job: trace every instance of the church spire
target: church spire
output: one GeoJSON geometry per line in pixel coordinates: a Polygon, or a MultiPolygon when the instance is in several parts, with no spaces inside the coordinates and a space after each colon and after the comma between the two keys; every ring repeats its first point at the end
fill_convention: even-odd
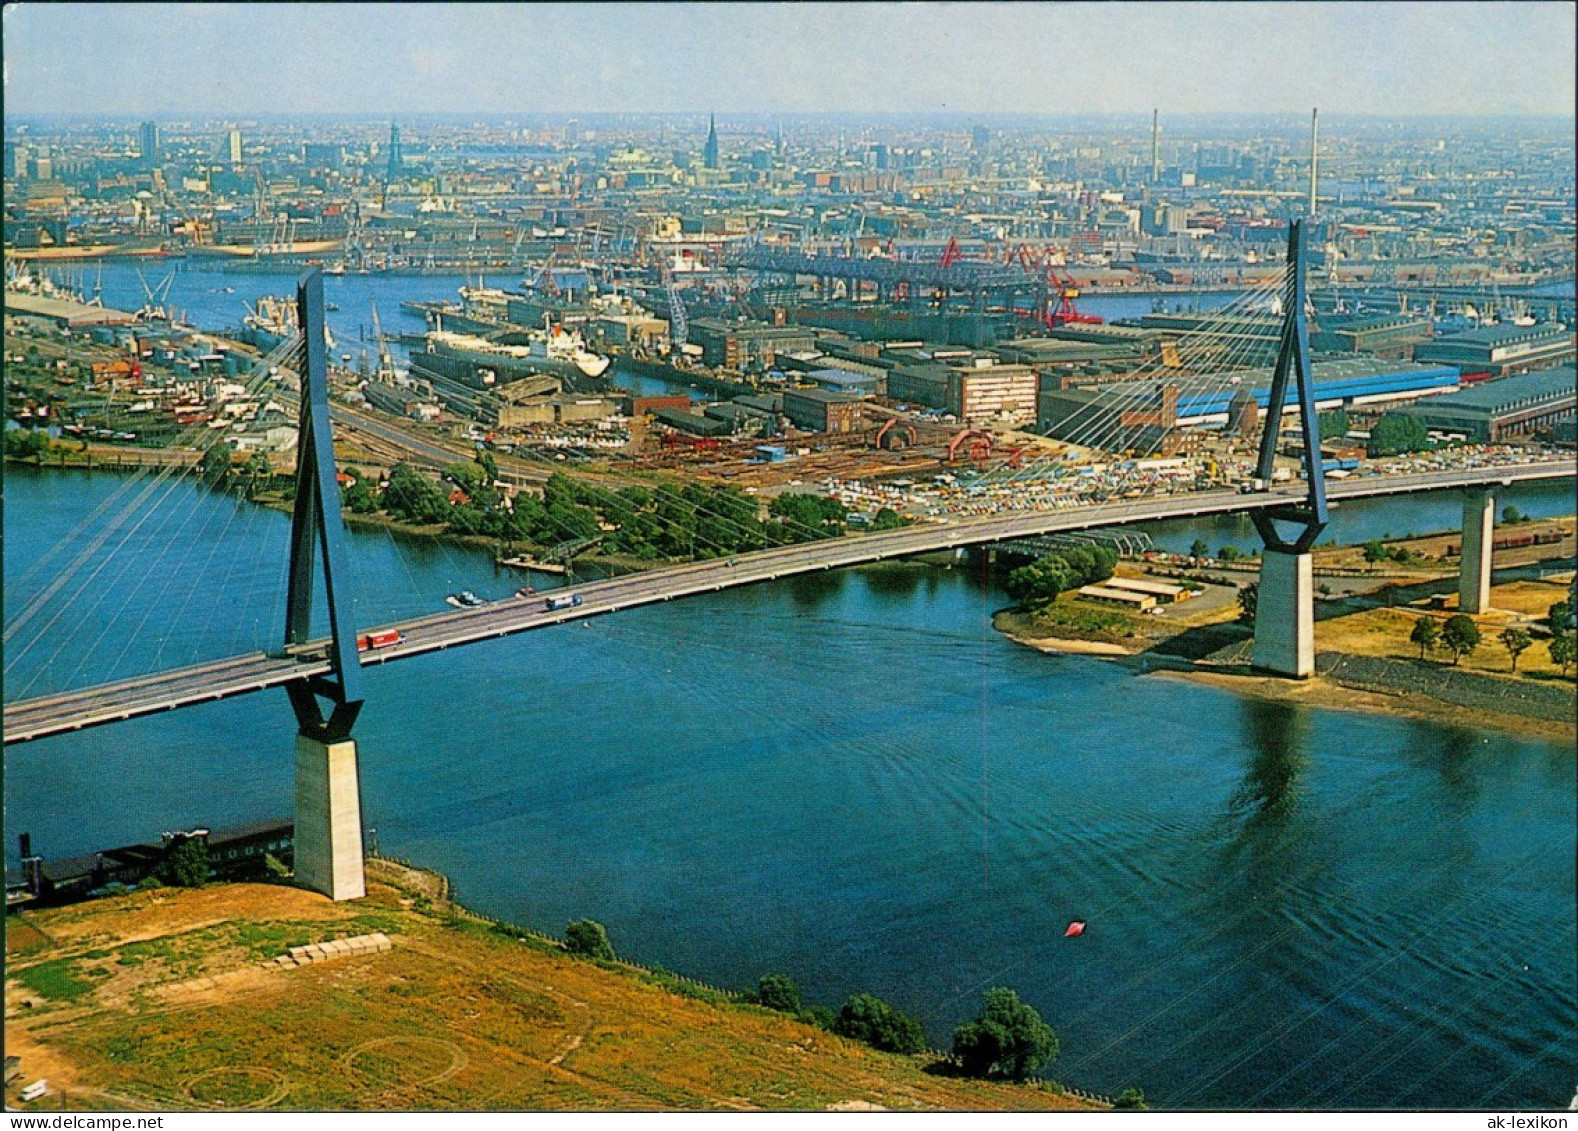
{"type": "Polygon", "coordinates": [[[716,169],[720,167],[719,154],[719,147],[715,122],[715,114],[709,114],[709,129],[703,153],[703,165],[709,169],[716,169]]]}

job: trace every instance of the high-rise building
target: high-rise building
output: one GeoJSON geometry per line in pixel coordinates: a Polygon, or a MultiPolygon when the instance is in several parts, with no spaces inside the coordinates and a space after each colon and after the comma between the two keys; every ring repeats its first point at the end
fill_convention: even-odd
{"type": "Polygon", "coordinates": [[[983,152],[988,148],[991,138],[990,130],[985,125],[978,125],[973,128],[972,135],[972,149],[978,153],[983,152]]]}
{"type": "Polygon", "coordinates": [[[239,166],[242,162],[242,136],[239,129],[228,130],[227,145],[228,162],[233,166],[239,166]]]}
{"type": "Polygon", "coordinates": [[[20,144],[14,144],[5,146],[5,156],[4,175],[15,180],[23,180],[29,177],[31,170],[31,153],[28,146],[20,144]]]}
{"type": "Polygon", "coordinates": [[[160,136],[157,124],[152,121],[146,121],[141,124],[139,132],[139,149],[141,159],[144,165],[149,166],[156,165],[160,158],[160,136]]]}
{"type": "Polygon", "coordinates": [[[716,169],[720,168],[719,146],[715,123],[715,116],[709,114],[709,129],[703,152],[703,166],[709,169],[716,169]]]}

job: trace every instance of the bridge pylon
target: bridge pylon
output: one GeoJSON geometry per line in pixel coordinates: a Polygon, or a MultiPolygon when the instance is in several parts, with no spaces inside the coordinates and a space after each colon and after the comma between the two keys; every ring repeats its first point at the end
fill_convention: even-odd
{"type": "Polygon", "coordinates": [[[1256,610],[1253,665],[1276,674],[1305,678],[1314,674],[1313,584],[1310,550],[1329,520],[1308,341],[1303,223],[1295,219],[1290,225],[1281,335],[1258,457],[1257,476],[1264,483],[1272,483],[1277,443],[1291,379],[1295,385],[1303,445],[1303,469],[1307,490],[1304,500],[1252,511],[1252,518],[1264,544],[1256,610]],[[1278,522],[1293,529],[1286,535],[1278,522]]]}
{"type": "Polygon", "coordinates": [[[321,566],[330,627],[330,673],[286,685],[299,728],[295,748],[295,809],[294,860],[297,883],[340,901],[365,896],[357,750],[349,734],[362,704],[359,658],[348,608],[342,608],[334,586],[343,560],[340,495],[335,468],[329,406],[322,274],[315,269],[300,276],[297,291],[298,324],[303,339],[296,486],[291,533],[285,645],[303,645],[310,640],[315,578],[321,566]],[[320,699],[330,706],[326,714],[320,699]]]}

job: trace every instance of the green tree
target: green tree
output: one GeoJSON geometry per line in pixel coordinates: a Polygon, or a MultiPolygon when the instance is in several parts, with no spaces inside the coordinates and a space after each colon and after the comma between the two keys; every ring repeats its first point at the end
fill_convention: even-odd
{"type": "Polygon", "coordinates": [[[1554,602],[1548,610],[1548,622],[1553,632],[1559,634],[1571,632],[1574,628],[1574,616],[1571,604],[1566,600],[1554,602]]]}
{"type": "Polygon", "coordinates": [[[1367,454],[1373,458],[1423,450],[1429,446],[1428,431],[1422,422],[1412,415],[1400,413],[1387,413],[1373,426],[1367,447],[1367,454]]]}
{"type": "Polygon", "coordinates": [[[379,502],[375,485],[369,482],[368,477],[358,468],[347,466],[344,470],[346,475],[354,482],[342,493],[342,504],[356,514],[368,514],[377,511],[379,502]]]}
{"type": "Polygon", "coordinates": [[[953,1038],[953,1052],[968,1073],[975,1076],[1005,1076],[1019,1082],[1058,1054],[1058,1042],[1055,1034],[1032,1007],[1021,1001],[1014,991],[1003,987],[986,991],[984,1009],[976,1020],[956,1029],[953,1038]]]}
{"type": "Polygon", "coordinates": [[[5,432],[4,451],[6,458],[21,460],[35,459],[41,461],[50,449],[50,441],[46,431],[30,429],[18,429],[5,432]]]}
{"type": "Polygon", "coordinates": [[[448,492],[409,465],[397,464],[390,472],[388,485],[383,494],[384,508],[394,517],[418,524],[431,524],[447,520],[449,511],[448,492]]]}
{"type": "Polygon", "coordinates": [[[1363,543],[1363,551],[1366,562],[1373,564],[1389,560],[1391,556],[1389,548],[1382,542],[1378,540],[1371,540],[1363,543]]]}
{"type": "Polygon", "coordinates": [[[1532,637],[1526,629],[1519,627],[1512,627],[1503,631],[1500,635],[1500,639],[1503,646],[1509,654],[1512,672],[1516,673],[1518,661],[1521,655],[1532,643],[1532,637]]]}
{"type": "Polygon", "coordinates": [[[1516,506],[1509,505],[1504,508],[1501,518],[1504,525],[1515,525],[1520,524],[1529,520],[1528,516],[1519,510],[1516,506]]]}
{"type": "Polygon", "coordinates": [[[1189,557],[1197,559],[1201,559],[1209,556],[1209,551],[1207,543],[1202,538],[1195,538],[1191,544],[1189,551],[1189,557]]]}
{"type": "Polygon", "coordinates": [[[205,483],[214,488],[221,488],[231,473],[232,459],[232,450],[227,442],[218,442],[206,450],[201,462],[201,475],[205,483]]]}
{"type": "Polygon", "coordinates": [[[1548,649],[1551,662],[1558,665],[1564,678],[1574,662],[1578,647],[1575,643],[1573,635],[1560,634],[1552,637],[1548,642],[1548,649]]]}
{"type": "Polygon", "coordinates": [[[1218,552],[1218,558],[1224,562],[1231,562],[1242,556],[1241,551],[1235,546],[1229,544],[1221,547],[1218,552]]]}
{"type": "Polygon", "coordinates": [[[273,469],[266,455],[261,452],[255,452],[245,463],[243,471],[247,478],[246,496],[249,500],[255,498],[261,481],[265,486],[273,477],[273,469]]]}
{"type": "Polygon", "coordinates": [[[1322,441],[1329,439],[1342,438],[1350,430],[1351,422],[1346,409],[1338,409],[1334,411],[1318,415],[1319,436],[1322,441]]]}
{"type": "Polygon", "coordinates": [[[798,989],[794,981],[787,975],[770,973],[762,976],[758,984],[758,1001],[765,1007],[782,1012],[796,1014],[800,1012],[802,1008],[798,989]]]}
{"type": "Polygon", "coordinates": [[[919,1022],[870,993],[856,993],[844,1004],[833,1026],[834,1033],[865,1043],[882,1050],[908,1054],[918,1053],[925,1050],[924,1031],[919,1022]]]}
{"type": "Polygon", "coordinates": [[[616,956],[603,924],[588,919],[570,922],[567,926],[565,934],[565,947],[570,953],[595,959],[613,960],[616,956]]]}
{"type": "Polygon", "coordinates": [[[1240,611],[1238,618],[1239,623],[1254,627],[1258,605],[1258,582],[1250,582],[1239,589],[1237,599],[1240,611]]]}
{"type": "Polygon", "coordinates": [[[209,849],[206,840],[200,837],[188,837],[175,842],[154,873],[164,883],[182,887],[200,887],[208,881],[210,869],[209,849]]]}
{"type": "Polygon", "coordinates": [[[1415,623],[1410,634],[1410,641],[1419,646],[1421,659],[1425,659],[1427,652],[1434,647],[1440,635],[1440,628],[1434,618],[1426,616],[1418,619],[1415,623]]]}
{"type": "Polygon", "coordinates": [[[881,507],[876,513],[868,526],[871,531],[881,531],[901,528],[908,525],[907,521],[894,510],[887,507],[881,507]]]}
{"type": "Polygon", "coordinates": [[[1447,619],[1441,634],[1443,644],[1452,652],[1454,665],[1458,664],[1462,656],[1475,650],[1481,641],[1480,630],[1471,617],[1465,614],[1457,614],[1447,619]]]}

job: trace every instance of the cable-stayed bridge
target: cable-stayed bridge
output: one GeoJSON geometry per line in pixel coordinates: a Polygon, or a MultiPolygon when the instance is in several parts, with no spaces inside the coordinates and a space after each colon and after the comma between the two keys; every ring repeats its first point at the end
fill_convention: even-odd
{"type": "MultiPolygon", "coordinates": [[[[943,521],[835,539],[799,529],[792,544],[748,551],[693,544],[710,558],[597,582],[554,595],[519,597],[483,607],[395,621],[375,630],[381,645],[361,653],[345,595],[347,566],[328,403],[321,277],[304,275],[298,294],[299,340],[283,345],[255,368],[262,374],[299,347],[302,353],[296,483],[285,595],[285,633],[280,646],[12,702],[4,709],[4,741],[8,745],[277,687],[286,688],[299,724],[296,754],[296,853],[298,882],[339,899],[363,895],[356,745],[349,736],[361,706],[361,669],[577,619],[798,574],[904,556],[1148,521],[1238,513],[1250,515],[1264,543],[1255,629],[1254,664],[1272,673],[1302,678],[1313,673],[1313,586],[1309,550],[1327,522],[1329,501],[1444,490],[1466,491],[1460,596],[1462,609],[1478,613],[1488,600],[1495,489],[1517,482],[1575,478],[1578,466],[1570,459],[1331,481],[1323,473],[1308,346],[1300,228],[1292,225],[1286,281],[1243,299],[1276,298],[1283,324],[1259,451],[1258,479],[1270,484],[1284,410],[1296,410],[1305,453],[1302,479],[1251,493],[1216,491],[1068,505],[943,521]],[[319,587],[328,615],[328,636],[311,633],[319,587]]],[[[88,517],[105,520],[101,533],[67,537],[28,570],[52,578],[5,627],[6,642],[27,629],[30,648],[63,614],[48,611],[77,573],[92,568],[78,590],[90,588],[109,562],[103,548],[112,536],[134,534],[172,488],[169,467],[135,492],[136,480],[88,517]]],[[[1105,411],[1076,424],[1077,444],[1112,451],[1132,444],[1108,422],[1143,414],[1155,384],[1136,380],[1113,392],[1105,411]]],[[[1225,352],[1212,355],[1231,366],[1247,346],[1231,340],[1238,309],[1220,312],[1225,352]]],[[[1174,383],[1174,396],[1214,377],[1201,366],[1158,375],[1174,383]]],[[[671,487],[652,487],[666,505],[703,506],[671,487]]],[[[741,518],[712,510],[708,521],[744,527],[741,518]]],[[[561,538],[588,537],[565,526],[561,538]]]]}
{"type": "MultiPolygon", "coordinates": [[[[581,605],[550,610],[545,596],[530,596],[378,626],[367,631],[400,633],[401,643],[359,654],[361,666],[382,664],[579,619],[793,575],[930,552],[991,544],[1018,538],[1171,519],[1241,513],[1297,502],[1299,492],[1290,489],[1250,495],[1224,491],[966,519],[741,554],[736,557],[662,568],[576,587],[581,605]]],[[[299,682],[330,673],[329,640],[319,639],[286,652],[245,654],[140,677],[11,703],[4,708],[4,742],[11,744],[299,682]]],[[[1578,474],[1575,462],[1544,462],[1403,476],[1375,477],[1330,484],[1332,500],[1370,498],[1447,489],[1486,489],[1523,482],[1571,478],[1578,474]]]]}

